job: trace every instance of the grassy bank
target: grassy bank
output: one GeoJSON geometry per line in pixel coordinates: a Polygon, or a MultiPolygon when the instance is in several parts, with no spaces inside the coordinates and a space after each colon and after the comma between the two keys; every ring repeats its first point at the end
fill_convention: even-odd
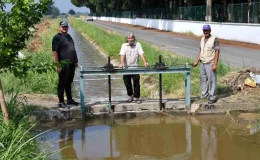
{"type": "MultiPolygon", "coordinates": [[[[36,25],[37,30],[33,37],[29,40],[27,48],[21,51],[26,57],[31,56],[32,60],[35,65],[42,64],[52,65],[53,62],[51,46],[51,42],[53,37],[58,31],[58,25],[59,19],[52,19],[44,18],[40,24],[36,25]]],[[[56,92],[57,78],[58,80],[57,74],[55,70],[51,70],[46,73],[38,73],[30,71],[26,77],[22,78],[16,78],[13,74],[9,73],[5,73],[1,75],[1,78],[3,85],[5,91],[11,90],[13,87],[21,93],[38,93],[51,94],[55,94],[56,92]]]]}
{"type": "Polygon", "coordinates": [[[48,159],[48,156],[53,153],[47,153],[46,151],[39,148],[39,143],[37,138],[43,133],[40,134],[32,130],[36,124],[36,122],[30,118],[33,115],[36,108],[34,107],[29,107],[25,105],[22,101],[17,98],[18,94],[11,94],[12,96],[10,100],[6,102],[9,115],[9,121],[5,123],[3,121],[3,117],[0,109],[0,122],[1,120],[0,127],[0,159],[7,160],[29,160],[27,159],[35,160],[41,160],[48,159]]]}
{"type": "MultiPolygon", "coordinates": [[[[55,70],[50,70],[46,73],[38,73],[30,71],[26,77],[22,78],[16,78],[13,74],[9,73],[5,73],[1,74],[1,78],[6,95],[10,95],[7,101],[7,107],[9,114],[9,121],[6,123],[0,123],[0,159],[10,160],[17,159],[21,160],[34,159],[41,160],[48,159],[48,156],[53,153],[48,153],[44,150],[40,149],[39,144],[39,140],[37,139],[41,134],[34,130],[33,130],[36,124],[35,120],[31,118],[34,115],[35,111],[38,107],[30,106],[26,105],[26,99],[18,98],[18,94],[13,91],[19,91],[19,93],[43,93],[54,94],[56,91],[57,78],[57,74],[55,70]]],[[[28,43],[27,48],[21,51],[26,57],[30,56],[35,64],[43,64],[52,65],[53,61],[52,56],[51,45],[52,37],[57,33],[58,29],[59,19],[54,19],[44,18],[40,24],[36,25],[37,30],[33,37],[26,43],[28,43]]],[[[3,121],[2,113],[0,110],[0,121],[4,122],[3,121]]]]}
{"type": "MultiPolygon", "coordinates": [[[[103,51],[105,53],[113,59],[119,60],[119,56],[118,56],[121,46],[125,41],[125,36],[109,31],[107,31],[94,25],[90,23],[86,23],[85,21],[71,17],[69,17],[69,21],[74,28],[86,36],[97,44],[103,51]]],[[[178,65],[187,63],[193,63],[194,60],[176,55],[168,51],[163,50],[153,46],[145,42],[141,41],[137,39],[142,45],[143,49],[145,53],[145,56],[149,64],[155,64],[158,60],[158,55],[162,55],[163,61],[166,65],[178,65]]],[[[169,97],[184,97],[184,74],[163,74],[163,90],[165,94],[169,95],[169,97]]],[[[142,75],[142,81],[154,84],[152,87],[144,85],[142,85],[142,97],[148,97],[155,93],[153,93],[155,88],[157,88],[158,75],[142,75]]],[[[200,94],[199,77],[199,66],[195,68],[192,68],[191,75],[191,92],[192,96],[197,96],[200,94]]],[[[219,61],[218,70],[218,77],[221,77],[228,73],[231,69],[227,66],[220,62],[219,61]]],[[[226,91],[227,87],[219,82],[219,93],[222,93],[226,91]]],[[[143,65],[141,61],[141,65],[143,65]]]]}

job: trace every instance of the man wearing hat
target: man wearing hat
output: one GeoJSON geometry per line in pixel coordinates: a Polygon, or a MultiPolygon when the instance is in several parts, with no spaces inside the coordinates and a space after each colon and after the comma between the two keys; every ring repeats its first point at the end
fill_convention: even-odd
{"type": "Polygon", "coordinates": [[[217,84],[217,71],[216,73],[219,57],[220,51],[219,42],[217,38],[211,35],[211,29],[210,25],[204,25],[202,29],[204,34],[205,35],[201,38],[200,47],[200,52],[199,52],[197,60],[194,62],[193,66],[196,67],[201,61],[200,70],[200,77],[201,93],[201,97],[203,98],[207,98],[209,104],[215,103],[217,100],[216,92],[217,84]]]}
{"type": "Polygon", "coordinates": [[[75,68],[78,67],[78,60],[74,44],[74,42],[71,36],[67,33],[69,28],[68,22],[66,21],[61,21],[60,24],[59,30],[60,32],[56,34],[53,38],[52,43],[52,50],[53,54],[54,62],[59,63],[64,60],[66,60],[70,63],[63,65],[62,68],[57,67],[58,77],[59,81],[57,91],[58,89],[59,107],[63,108],[67,106],[68,105],[78,105],[78,102],[76,102],[72,99],[71,86],[71,85],[73,81],[75,72],[75,68]],[[65,103],[64,98],[64,91],[66,92],[67,100],[67,104],[65,103]]]}

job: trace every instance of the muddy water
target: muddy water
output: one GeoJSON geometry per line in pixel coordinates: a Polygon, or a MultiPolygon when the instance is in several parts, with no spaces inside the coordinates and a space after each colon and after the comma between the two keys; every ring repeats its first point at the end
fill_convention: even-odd
{"type": "MultiPolygon", "coordinates": [[[[128,116],[121,118],[113,118],[99,119],[84,121],[62,122],[50,124],[43,124],[39,127],[40,132],[50,129],[53,129],[47,132],[42,140],[45,144],[48,143],[52,146],[48,151],[53,151],[62,149],[60,153],[52,156],[51,159],[70,159],[117,160],[155,160],[159,159],[170,160],[256,160],[260,159],[260,138],[259,127],[250,128],[247,120],[240,119],[236,116],[231,117],[227,116],[207,116],[191,117],[181,116],[171,117],[156,115],[141,114],[137,117],[133,116],[128,116]]],[[[79,59],[79,65],[86,66],[102,66],[106,64],[106,59],[100,55],[84,37],[79,34],[72,28],[70,28],[70,33],[74,39],[79,59]]],[[[107,77],[89,76],[84,79],[95,79],[85,81],[85,101],[108,101],[107,81],[100,81],[96,79],[107,77]]],[[[112,84],[113,93],[112,100],[125,99],[125,89],[122,80],[114,80],[112,84]]],[[[75,81],[75,97],[79,97],[79,81],[75,81]]],[[[79,79],[79,72],[76,72],[75,80],[79,79]]],[[[112,77],[116,79],[122,77],[112,77]]]]}
{"type": "MultiPolygon", "coordinates": [[[[69,33],[72,37],[75,43],[75,47],[77,52],[79,62],[79,66],[87,67],[88,66],[103,66],[107,63],[107,59],[98,52],[83,36],[72,27],[71,28],[70,26],[69,33]]],[[[101,80],[107,78],[107,76],[86,76],[83,78],[87,80],[84,81],[85,93],[85,102],[108,101],[108,85],[107,80],[101,80]]],[[[112,80],[111,84],[112,90],[112,100],[118,100],[127,99],[125,87],[123,83],[122,76],[111,76],[112,79],[118,79],[116,80],[112,80]]],[[[74,87],[75,85],[74,93],[75,97],[79,100],[79,71],[80,69],[78,67],[74,80],[74,87]]]]}
{"type": "Polygon", "coordinates": [[[94,120],[66,123],[61,123],[52,125],[42,126],[41,130],[52,128],[53,130],[48,132],[45,136],[45,142],[49,141],[53,144],[52,151],[67,147],[61,151],[61,155],[57,154],[51,158],[61,159],[65,157],[69,159],[100,159],[111,160],[115,159],[130,160],[158,159],[177,160],[256,160],[260,159],[260,133],[253,128],[249,129],[248,122],[236,117],[218,116],[206,116],[194,117],[178,116],[174,118],[163,116],[156,116],[140,115],[134,118],[128,117],[113,119],[94,120]]]}

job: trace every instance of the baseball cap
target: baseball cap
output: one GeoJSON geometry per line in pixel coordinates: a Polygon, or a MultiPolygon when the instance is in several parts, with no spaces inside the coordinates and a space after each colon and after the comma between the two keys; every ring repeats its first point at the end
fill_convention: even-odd
{"type": "Polygon", "coordinates": [[[61,21],[60,24],[61,27],[67,27],[68,26],[68,22],[66,21],[61,21]]]}
{"type": "Polygon", "coordinates": [[[203,30],[211,30],[211,29],[210,25],[204,25],[202,29],[203,30]]]}

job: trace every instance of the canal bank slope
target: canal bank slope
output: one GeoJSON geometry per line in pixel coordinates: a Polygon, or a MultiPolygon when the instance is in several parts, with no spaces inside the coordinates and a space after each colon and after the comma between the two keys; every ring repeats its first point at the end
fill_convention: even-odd
{"type": "MultiPolygon", "coordinates": [[[[201,105],[207,102],[199,99],[198,69],[194,68],[192,71],[193,76],[192,81],[192,96],[193,106],[199,106],[197,112],[204,113],[225,113],[228,111],[236,110],[243,111],[245,110],[250,111],[255,110],[259,108],[259,97],[254,95],[259,95],[259,89],[250,89],[232,95],[232,91],[226,83],[224,78],[230,76],[234,79],[235,75],[232,77],[233,72],[232,74],[229,70],[230,73],[225,72],[220,80],[221,85],[219,86],[219,90],[221,94],[220,99],[217,104],[217,107],[213,108],[206,108],[201,105]]],[[[117,111],[119,112],[134,111],[139,112],[137,111],[153,110],[158,111],[160,107],[158,100],[154,99],[158,97],[158,90],[156,85],[152,86],[152,88],[150,84],[158,84],[157,81],[148,76],[149,77],[143,77],[142,96],[154,100],[153,106],[145,102],[139,106],[135,104],[118,104],[117,111]],[[126,108],[123,111],[122,108],[126,108]]],[[[169,77],[165,84],[168,83],[172,83],[176,85],[176,88],[167,86],[164,88],[176,91],[172,93],[165,91],[163,96],[166,102],[168,100],[176,101],[178,98],[180,106],[173,103],[169,105],[165,105],[167,110],[182,110],[186,112],[186,110],[183,110],[184,106],[184,103],[182,98],[183,94],[183,88],[176,84],[182,83],[184,79],[181,75],[180,78],[176,77],[169,77]]],[[[108,44],[109,48],[114,50],[107,51],[105,47],[101,47],[97,42],[97,40],[92,39],[91,40],[87,34],[80,31],[85,37],[89,39],[99,52],[105,56],[114,54],[114,57],[118,57],[117,55],[121,45],[121,42],[124,41],[124,36],[116,34],[115,37],[117,38],[110,38],[108,44]],[[114,47],[113,43],[117,43],[114,45],[117,47],[114,47]]],[[[35,105],[43,106],[43,108],[48,110],[52,109],[57,110],[57,103],[56,96],[29,95],[26,95],[28,104],[35,105]]],[[[107,104],[99,104],[99,106],[95,104],[89,104],[93,109],[91,113],[97,113],[108,114],[109,112],[107,104]]],[[[155,50],[154,48],[150,49],[144,44],[146,50],[144,51],[150,52],[150,50],[155,50]]],[[[163,54],[161,51],[160,52],[157,47],[155,54],[163,54]]],[[[118,63],[118,59],[114,58],[113,61],[116,66],[118,63]]],[[[56,110],[50,113],[55,117],[56,110]]],[[[71,111],[75,110],[79,110],[79,108],[71,108],[71,111]]],[[[156,62],[157,58],[155,59],[151,59],[151,62],[156,62]]],[[[108,30],[105,34],[109,33],[115,34],[108,30]]],[[[184,59],[183,63],[189,61],[186,59],[184,59]]],[[[83,25],[81,26],[90,29],[89,27],[83,25]]],[[[97,36],[102,37],[104,34],[100,34],[97,36]]],[[[176,60],[182,60],[179,56],[176,60]]],[[[63,112],[69,112],[66,110],[62,111],[63,112]]],[[[85,109],[89,109],[87,105],[85,109]]],[[[77,30],[81,29],[76,27],[77,30]]],[[[222,70],[225,69],[223,66],[222,70]]]]}

